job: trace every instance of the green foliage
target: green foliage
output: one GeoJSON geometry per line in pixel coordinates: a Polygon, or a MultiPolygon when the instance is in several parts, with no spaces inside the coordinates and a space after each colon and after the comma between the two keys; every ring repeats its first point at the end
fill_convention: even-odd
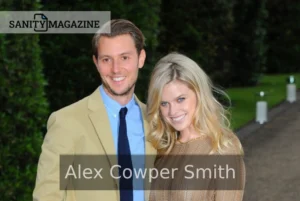
{"type": "MultiPolygon", "coordinates": [[[[0,61],[1,65],[0,72],[0,103],[1,107],[0,120],[0,147],[0,188],[1,196],[0,200],[21,201],[27,201],[32,199],[32,192],[34,188],[38,158],[41,150],[43,126],[48,113],[47,109],[48,107],[44,92],[44,86],[46,83],[43,76],[40,55],[40,49],[38,43],[39,39],[38,35],[20,35],[0,35],[0,61]]],[[[30,1],[23,1],[19,5],[19,9],[30,10],[38,7],[38,3],[30,1]]],[[[17,7],[9,7],[16,3],[12,1],[8,4],[1,4],[0,7],[6,10],[11,10],[17,7]]]]}
{"type": "MultiPolygon", "coordinates": [[[[286,80],[289,75],[287,74],[279,74],[275,75],[265,75],[259,82],[257,86],[253,87],[242,87],[230,88],[226,90],[232,101],[232,105],[230,113],[232,114],[231,123],[233,129],[236,130],[240,128],[254,119],[255,119],[255,113],[256,103],[260,98],[256,95],[261,91],[265,91],[266,95],[264,99],[268,102],[268,108],[270,109],[276,106],[286,100],[286,80]]],[[[296,73],[298,74],[294,74],[296,81],[297,88],[300,88],[300,86],[296,80],[300,80],[300,73],[296,73]]]]}
{"type": "Polygon", "coordinates": [[[212,1],[208,0],[202,1],[187,1],[183,3],[179,0],[175,0],[171,2],[166,0],[162,1],[161,16],[161,25],[160,44],[159,49],[162,54],[166,54],[172,51],[177,51],[185,54],[195,60],[211,77],[216,82],[223,83],[224,74],[229,74],[230,62],[230,34],[232,33],[233,25],[233,18],[232,14],[233,4],[231,0],[222,0],[212,1]]]}
{"type": "Polygon", "coordinates": [[[268,13],[266,9],[266,0],[243,0],[241,1],[236,1],[234,9],[234,17],[235,21],[232,36],[232,63],[234,68],[231,71],[231,79],[233,82],[230,86],[252,86],[257,84],[261,75],[264,73],[266,66],[266,53],[267,49],[266,38],[267,31],[266,26],[266,20],[268,16],[268,13]]]}
{"type": "Polygon", "coordinates": [[[159,50],[164,54],[173,51],[178,51],[186,54],[197,62],[209,75],[215,83],[224,86],[253,85],[257,83],[258,77],[264,70],[266,59],[266,53],[267,47],[265,43],[266,30],[264,27],[267,14],[265,6],[266,1],[256,1],[244,0],[240,1],[224,0],[208,1],[210,0],[196,1],[186,1],[183,5],[182,1],[176,0],[171,2],[162,0],[161,17],[162,25],[161,29],[159,50]]]}
{"type": "Polygon", "coordinates": [[[269,46],[267,67],[268,66],[267,73],[287,73],[300,72],[300,56],[300,37],[299,39],[300,31],[300,2],[291,0],[282,1],[278,0],[267,0],[267,7],[269,11],[268,30],[268,42],[269,46]]]}

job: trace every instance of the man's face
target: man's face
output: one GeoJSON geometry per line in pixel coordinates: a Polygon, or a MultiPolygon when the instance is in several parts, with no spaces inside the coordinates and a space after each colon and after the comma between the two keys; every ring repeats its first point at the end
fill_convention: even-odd
{"type": "Polygon", "coordinates": [[[132,95],[134,91],[134,87],[137,80],[138,74],[138,70],[143,67],[146,55],[144,50],[141,51],[139,57],[132,37],[129,34],[121,35],[109,38],[110,37],[101,36],[98,45],[98,60],[94,55],[93,58],[94,62],[101,77],[103,85],[106,91],[112,96],[121,96],[132,95]]]}

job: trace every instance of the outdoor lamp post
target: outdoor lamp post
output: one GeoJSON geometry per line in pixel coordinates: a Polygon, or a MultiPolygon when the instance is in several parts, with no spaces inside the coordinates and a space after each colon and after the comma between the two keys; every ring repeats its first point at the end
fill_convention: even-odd
{"type": "Polygon", "coordinates": [[[262,91],[258,94],[259,98],[259,99],[256,104],[256,122],[260,122],[258,123],[262,124],[264,123],[267,122],[267,103],[264,99],[265,95],[265,92],[262,91]]]}
{"type": "Polygon", "coordinates": [[[295,80],[294,76],[289,76],[287,80],[287,89],[286,87],[287,93],[287,101],[291,103],[296,101],[296,87],[295,80]]]}

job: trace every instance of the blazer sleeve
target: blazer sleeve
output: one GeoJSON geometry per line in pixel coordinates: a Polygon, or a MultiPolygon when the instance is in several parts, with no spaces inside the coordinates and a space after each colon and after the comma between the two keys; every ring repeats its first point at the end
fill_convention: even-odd
{"type": "Polygon", "coordinates": [[[47,124],[47,132],[44,139],[42,146],[42,151],[39,159],[37,172],[36,183],[35,188],[33,192],[33,201],[59,201],[64,200],[65,195],[66,183],[64,186],[60,186],[59,169],[60,171],[60,155],[66,154],[70,155],[74,155],[75,150],[75,145],[78,138],[78,135],[74,128],[74,124],[76,125],[72,120],[67,118],[60,114],[52,113],[49,118],[47,124]]]}

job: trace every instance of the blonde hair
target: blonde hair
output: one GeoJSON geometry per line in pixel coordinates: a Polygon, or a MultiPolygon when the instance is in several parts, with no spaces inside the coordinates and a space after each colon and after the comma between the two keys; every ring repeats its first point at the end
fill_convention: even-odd
{"type": "MultiPolygon", "coordinates": [[[[232,139],[234,135],[230,128],[230,123],[227,117],[227,111],[216,99],[213,94],[214,91],[227,97],[226,93],[214,87],[210,79],[206,74],[198,65],[198,64],[189,58],[179,53],[171,53],[158,61],[151,75],[147,101],[147,115],[150,126],[150,132],[148,136],[148,139],[160,154],[168,154],[173,147],[177,139],[177,131],[162,118],[160,111],[160,106],[163,87],[170,82],[174,80],[178,80],[184,83],[196,94],[197,100],[197,104],[192,124],[197,131],[210,137],[212,144],[212,149],[211,153],[221,153],[224,148],[232,145],[232,139]]],[[[240,153],[244,153],[240,143],[239,148],[240,153]]]]}

